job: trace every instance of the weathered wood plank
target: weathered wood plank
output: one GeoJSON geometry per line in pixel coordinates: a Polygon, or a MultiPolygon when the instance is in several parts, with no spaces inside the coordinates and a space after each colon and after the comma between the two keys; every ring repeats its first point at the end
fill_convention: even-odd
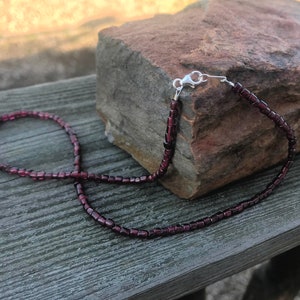
{"type": "MultiPolygon", "coordinates": [[[[83,211],[76,199],[71,181],[49,181],[37,182],[0,173],[1,206],[0,221],[0,295],[5,298],[56,299],[68,298],[77,299],[158,299],[172,299],[198,289],[227,276],[247,268],[298,245],[300,241],[299,197],[300,189],[297,179],[300,175],[299,158],[283,186],[266,201],[242,214],[201,231],[159,239],[144,241],[117,236],[94,223],[83,211]]],[[[73,125],[82,144],[83,166],[86,170],[114,174],[135,174],[144,172],[142,168],[127,154],[107,142],[104,133],[104,127],[95,111],[95,75],[81,78],[8,91],[0,93],[0,113],[23,109],[30,109],[54,112],[73,125]]],[[[130,187],[126,186],[99,185],[88,183],[87,191],[93,204],[107,215],[128,226],[143,226],[147,228],[196,219],[222,209],[254,193],[268,182],[278,168],[275,168],[195,201],[190,202],[179,199],[157,184],[130,187]]],[[[0,160],[15,165],[39,169],[64,170],[72,168],[71,148],[64,133],[54,123],[28,119],[0,125],[0,160]]]]}
{"type": "Polygon", "coordinates": [[[258,299],[271,300],[297,300],[295,298],[300,290],[300,247],[298,246],[271,259],[270,261],[254,271],[242,300],[254,300],[258,299]]]}

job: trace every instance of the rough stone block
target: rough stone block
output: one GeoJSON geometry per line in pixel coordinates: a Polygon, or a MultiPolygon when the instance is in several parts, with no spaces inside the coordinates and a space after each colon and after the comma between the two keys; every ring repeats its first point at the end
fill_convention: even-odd
{"type": "MultiPolygon", "coordinates": [[[[127,151],[142,165],[151,172],[159,166],[163,151],[163,143],[170,98],[174,95],[172,80],[196,69],[206,73],[225,75],[233,82],[239,81],[287,119],[299,136],[300,96],[300,3],[295,1],[276,0],[260,1],[245,1],[231,0],[225,1],[211,0],[200,2],[175,15],[159,15],[151,19],[129,23],[119,27],[114,27],[100,31],[97,52],[97,110],[106,123],[106,133],[110,140],[127,151]]],[[[286,139],[273,123],[232,93],[228,87],[215,80],[193,90],[186,90],[182,95],[183,109],[173,165],[161,183],[182,198],[193,198],[280,162],[285,157],[287,150],[286,139]]]]}

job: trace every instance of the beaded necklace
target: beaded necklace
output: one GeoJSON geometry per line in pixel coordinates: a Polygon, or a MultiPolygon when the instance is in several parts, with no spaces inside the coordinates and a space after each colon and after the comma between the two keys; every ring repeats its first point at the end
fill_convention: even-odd
{"type": "Polygon", "coordinates": [[[85,211],[97,222],[104,227],[111,229],[114,232],[125,236],[143,238],[151,238],[170,235],[187,232],[206,227],[219,221],[233,216],[258,203],[269,196],[273,191],[282,182],[293,163],[296,151],[296,138],[293,130],[283,117],[269,107],[267,103],[256,96],[239,83],[233,83],[224,76],[215,76],[202,73],[198,71],[193,71],[182,78],[178,78],[173,81],[173,85],[176,91],[174,96],[170,104],[170,108],[165,135],[164,146],[164,152],[162,156],[162,160],[157,170],[151,174],[134,177],[112,176],[101,174],[89,173],[81,170],[81,165],[80,144],[77,135],[70,125],[56,115],[45,112],[35,111],[18,111],[0,116],[0,124],[6,122],[28,117],[37,118],[43,120],[51,120],[57,123],[67,134],[73,147],[74,163],[74,169],[71,171],[63,171],[56,173],[30,170],[11,166],[0,162],[0,170],[15,175],[22,177],[28,177],[36,181],[55,179],[74,179],[74,184],[78,199],[85,211]],[[94,181],[98,183],[131,184],[139,184],[152,182],[162,177],[166,173],[174,155],[181,109],[180,94],[185,87],[195,87],[209,80],[211,78],[216,78],[229,86],[234,93],[238,94],[264,115],[273,121],[278,128],[284,133],[288,141],[288,152],[287,157],[280,171],[264,189],[248,199],[238,203],[222,211],[217,212],[209,216],[182,224],[171,225],[161,228],[154,228],[149,230],[137,228],[127,228],[106,217],[91,206],[85,193],[83,185],[84,181],[94,181]]]}

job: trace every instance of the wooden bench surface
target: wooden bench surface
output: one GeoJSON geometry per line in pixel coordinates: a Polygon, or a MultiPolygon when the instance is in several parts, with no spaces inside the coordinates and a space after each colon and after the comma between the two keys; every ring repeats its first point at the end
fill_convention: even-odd
{"type": "MultiPolygon", "coordinates": [[[[241,214],[204,229],[184,234],[150,240],[140,240],[119,236],[95,223],[83,210],[76,197],[74,188],[71,180],[34,182],[29,179],[0,173],[1,208],[0,217],[0,294],[3,298],[32,299],[172,299],[199,289],[225,277],[250,267],[300,244],[300,219],[299,184],[300,168],[299,157],[283,185],[265,201],[241,214]]],[[[72,125],[78,134],[82,146],[83,168],[87,171],[112,174],[134,175],[144,173],[143,169],[126,153],[109,143],[104,134],[104,127],[95,110],[95,75],[80,78],[0,92],[0,114],[21,109],[46,111],[57,114],[72,125]]],[[[182,223],[211,214],[256,193],[265,186],[280,168],[276,167],[253,177],[234,184],[196,201],[180,200],[158,184],[135,186],[121,186],[90,183],[86,184],[91,203],[106,215],[129,227],[149,228],[171,224],[182,223]]],[[[0,124],[0,161],[16,166],[48,171],[71,170],[73,160],[71,147],[65,133],[53,122],[33,119],[23,119],[16,122],[0,124]]]]}

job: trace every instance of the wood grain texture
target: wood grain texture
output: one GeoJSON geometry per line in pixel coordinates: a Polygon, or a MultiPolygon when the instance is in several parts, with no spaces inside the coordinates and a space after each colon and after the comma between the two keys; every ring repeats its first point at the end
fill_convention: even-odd
{"type": "MultiPolygon", "coordinates": [[[[76,198],[72,181],[52,181],[36,182],[2,173],[0,175],[1,204],[0,221],[0,295],[7,299],[173,299],[194,291],[218,280],[247,268],[298,245],[300,241],[300,222],[299,185],[300,167],[298,159],[285,182],[270,198],[242,214],[200,231],[152,240],[139,240],[118,236],[98,225],[85,214],[76,198]]],[[[49,111],[57,114],[74,126],[82,145],[83,167],[86,171],[114,174],[133,175],[145,172],[129,155],[109,143],[104,135],[104,127],[96,113],[95,106],[95,75],[70,80],[7,91],[0,93],[0,113],[23,109],[49,111]]],[[[93,204],[102,212],[127,226],[142,226],[149,228],[196,219],[220,210],[253,194],[264,186],[279,169],[274,168],[215,192],[196,201],[187,202],[177,198],[158,184],[138,186],[126,186],[87,184],[87,191],[93,204]]],[[[31,119],[25,119],[0,125],[0,162],[5,161],[13,165],[48,170],[70,170],[72,166],[72,152],[65,133],[54,123],[31,119]]]]}

